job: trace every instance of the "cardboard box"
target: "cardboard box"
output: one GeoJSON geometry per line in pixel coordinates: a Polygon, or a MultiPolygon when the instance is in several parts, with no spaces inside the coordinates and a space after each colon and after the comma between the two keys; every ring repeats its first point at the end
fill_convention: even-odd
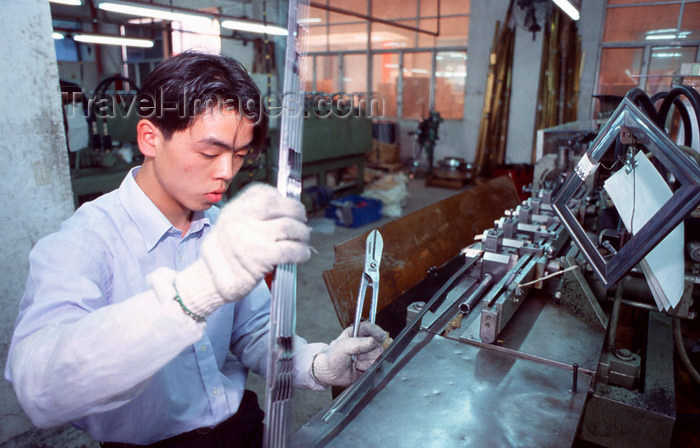
{"type": "Polygon", "coordinates": [[[373,140],[373,147],[371,151],[367,153],[367,162],[373,164],[383,164],[394,163],[398,161],[400,149],[398,145],[390,143],[373,140]]]}

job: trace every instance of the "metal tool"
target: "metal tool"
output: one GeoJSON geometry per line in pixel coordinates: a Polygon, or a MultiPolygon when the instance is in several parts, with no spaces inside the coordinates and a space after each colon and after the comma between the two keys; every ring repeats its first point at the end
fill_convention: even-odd
{"type": "Polygon", "coordinates": [[[369,322],[374,323],[376,319],[376,314],[378,299],[379,275],[379,270],[383,248],[383,239],[381,235],[377,230],[373,230],[369,234],[366,240],[365,263],[359,290],[356,308],[353,332],[353,337],[357,337],[359,332],[359,325],[361,320],[367,288],[371,286],[372,292],[371,306],[369,316],[369,322]]]}

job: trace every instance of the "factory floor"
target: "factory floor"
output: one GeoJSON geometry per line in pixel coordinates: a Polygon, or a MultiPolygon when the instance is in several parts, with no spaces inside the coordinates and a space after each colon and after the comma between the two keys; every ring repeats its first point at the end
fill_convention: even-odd
{"type": "MultiPolygon", "coordinates": [[[[342,330],[331,301],[322,276],[323,272],[332,268],[334,263],[334,246],[338,244],[386,223],[395,218],[384,218],[361,227],[351,228],[334,225],[332,220],[325,218],[323,212],[309,213],[309,222],[312,227],[311,245],[317,252],[308,263],[298,266],[297,314],[297,333],[310,342],[329,342],[336,338],[342,330]]],[[[420,179],[408,179],[406,185],[407,195],[402,210],[402,217],[458,193],[463,190],[449,189],[425,186],[425,181],[420,179]]],[[[294,393],[292,404],[292,419],[290,425],[292,434],[332,400],[330,389],[322,392],[296,389],[294,393]]],[[[251,375],[246,386],[257,393],[261,406],[264,410],[265,382],[259,376],[251,375]]]]}

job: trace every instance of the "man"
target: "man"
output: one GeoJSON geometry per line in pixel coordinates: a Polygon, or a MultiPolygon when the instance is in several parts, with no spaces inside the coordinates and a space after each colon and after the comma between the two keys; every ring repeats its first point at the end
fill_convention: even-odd
{"type": "MultiPolygon", "coordinates": [[[[145,163],[128,174],[119,189],[82,206],[53,234],[38,241],[30,256],[30,270],[5,370],[28,417],[40,428],[72,422],[107,447],[142,446],[173,447],[260,446],[263,416],[254,393],[244,390],[248,370],[265,375],[269,326],[269,291],[261,279],[279,263],[302,263],[310,258],[305,212],[302,204],[282,196],[272,187],[260,184],[247,188],[221,210],[215,207],[245,159],[258,153],[268,130],[259,92],[243,66],[230,58],[187,52],[163,62],[146,78],[139,101],[141,119],[137,125],[138,144],[145,163]]],[[[295,340],[295,386],[316,389],[352,383],[380,354],[385,333],[375,325],[362,324],[360,338],[350,338],[348,329],[330,345],[295,340]]]]}

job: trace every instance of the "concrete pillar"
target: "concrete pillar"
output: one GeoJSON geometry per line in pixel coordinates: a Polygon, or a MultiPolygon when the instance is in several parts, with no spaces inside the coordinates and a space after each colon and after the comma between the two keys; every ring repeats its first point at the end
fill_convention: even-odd
{"type": "Polygon", "coordinates": [[[600,48],[600,44],[605,18],[605,0],[586,0],[582,2],[581,20],[578,23],[579,34],[581,38],[581,43],[584,60],[583,68],[580,80],[579,90],[578,111],[578,120],[587,120],[591,118],[594,101],[592,97],[597,80],[597,68],[600,48]]]}
{"type": "Polygon", "coordinates": [[[535,143],[535,124],[537,109],[537,101],[542,55],[543,31],[536,33],[534,41],[532,33],[518,26],[516,30],[513,59],[512,82],[508,123],[508,130],[505,159],[506,164],[530,164],[532,149],[535,143]]]}
{"type": "MultiPolygon", "coordinates": [[[[39,238],[57,229],[58,225],[73,212],[73,204],[60,100],[50,9],[47,0],[5,0],[0,3],[0,60],[6,61],[0,73],[0,148],[2,159],[0,166],[0,220],[3,224],[3,255],[0,259],[0,356],[4,367],[14,322],[27,277],[29,251],[39,238]]],[[[19,408],[10,384],[3,379],[0,384],[0,443],[3,447],[38,446],[96,446],[90,439],[74,430],[59,429],[48,431],[36,430],[19,408]]]]}

